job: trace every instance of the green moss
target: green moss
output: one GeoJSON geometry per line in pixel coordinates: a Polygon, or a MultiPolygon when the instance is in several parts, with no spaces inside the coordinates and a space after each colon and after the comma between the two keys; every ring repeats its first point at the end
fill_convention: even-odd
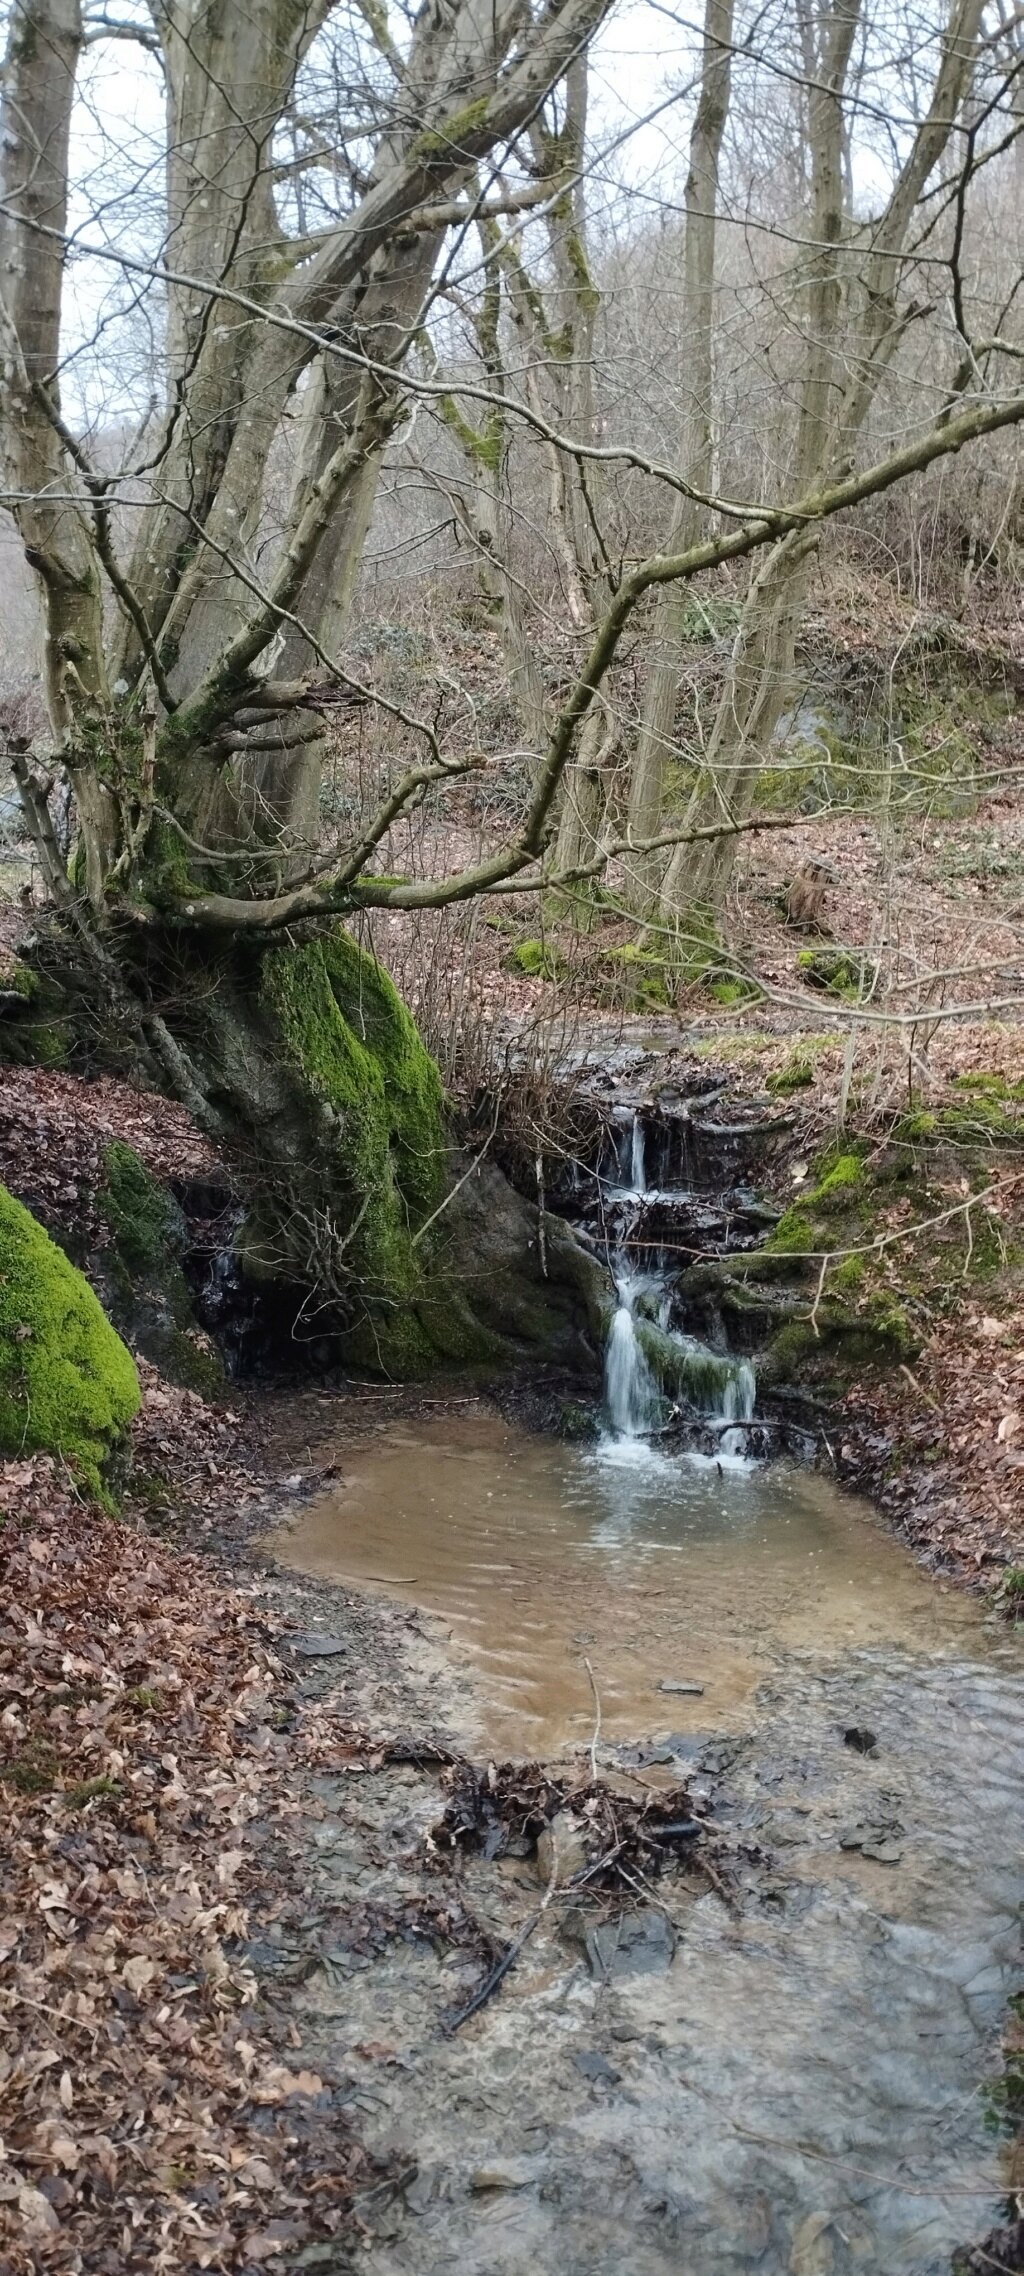
{"type": "Polygon", "coordinates": [[[953,1088],[976,1092],[980,1092],[991,1098],[1024,1102],[1024,1081],[1012,1082],[1007,1078],[993,1073],[961,1073],[953,1079],[953,1088]]]}
{"type": "Polygon", "coordinates": [[[782,1067],[766,1079],[766,1089],[776,1095],[787,1096],[814,1083],[813,1067],[807,1058],[794,1054],[782,1067]]]}
{"type": "Polygon", "coordinates": [[[57,1755],[52,1745],[44,1741],[30,1738],[19,1756],[0,1764],[0,1782],[21,1793],[29,1795],[52,1791],[56,1783],[59,1767],[57,1755]]]}
{"type": "Polygon", "coordinates": [[[760,1360],[758,1370],[759,1380],[765,1382],[784,1381],[798,1373],[810,1354],[820,1350],[820,1341],[808,1321],[789,1321],[775,1332],[760,1360]]]}
{"type": "Polygon", "coordinates": [[[901,1117],[895,1127],[893,1134],[894,1139],[899,1142],[914,1144],[928,1141],[934,1138],[937,1128],[937,1121],[935,1113],[921,1109],[914,1109],[901,1117]]]}
{"type": "Polygon", "coordinates": [[[421,157],[449,157],[459,152],[465,139],[473,134],[488,116],[489,97],[485,95],[466,105],[461,111],[451,114],[438,128],[425,130],[417,139],[413,147],[414,155],[421,157]]]}
{"type": "Polygon", "coordinates": [[[800,974],[807,984],[846,1001],[857,1001],[870,991],[875,979],[877,968],[871,960],[856,953],[832,948],[818,948],[801,951],[796,959],[800,974]]]}
{"type": "Polygon", "coordinates": [[[87,1282],[24,1207],[0,1187],[0,1450],[13,1456],[25,1451],[46,1451],[65,1461],[85,1488],[104,1500],[101,1467],[138,1409],[140,1393],[134,1363],[106,1317],[87,1282]]]}
{"type": "Polygon", "coordinates": [[[854,1332],[862,1332],[866,1327],[872,1338],[879,1338],[899,1356],[912,1357],[920,1348],[920,1338],[913,1329],[906,1309],[887,1293],[881,1292],[874,1296],[852,1324],[854,1332]]]}
{"type": "Polygon", "coordinates": [[[784,1212],[758,1254],[770,1256],[812,1254],[816,1246],[814,1226],[804,1207],[794,1205],[784,1212]]]}
{"type": "Polygon", "coordinates": [[[104,1182],[96,1201],[112,1237],[101,1261],[110,1309],[130,1344],[146,1353],[170,1380],[205,1397],[214,1397],[225,1388],[222,1362],[196,1329],[191,1294],[177,1251],[178,1213],[170,1196],[129,1145],[114,1140],[103,1152],[104,1182]]]}
{"type": "Polygon", "coordinates": [[[816,1185],[807,1197],[807,1206],[831,1209],[844,1206],[853,1196],[854,1189],[861,1189],[864,1184],[864,1165],[860,1155],[850,1152],[827,1158],[828,1164],[816,1185]]]}
{"type": "Polygon", "coordinates": [[[133,1149],[119,1140],[107,1146],[104,1156],[105,1183],[98,1205],[110,1228],[119,1253],[126,1266],[141,1273],[160,1269],[173,1216],[168,1196],[146,1168],[133,1149]]]}
{"type": "Polygon", "coordinates": [[[552,945],[542,940],[528,939],[518,943],[512,953],[512,960],[515,966],[526,975],[552,981],[556,980],[565,969],[564,960],[552,945]]]}
{"type": "Polygon", "coordinates": [[[21,999],[17,1007],[8,1007],[7,1015],[0,1021],[0,1062],[13,1065],[31,1065],[54,1069],[65,1065],[68,1057],[68,1029],[61,1017],[62,1001],[58,990],[23,963],[16,961],[0,974],[0,992],[21,999]]]}
{"type": "Polygon", "coordinates": [[[440,1202],[444,1190],[447,1149],[440,1078],[387,974],[343,930],[301,947],[271,951],[264,963],[260,990],[264,1007],[276,1022],[284,1054],[303,1090],[310,1091],[336,1147],[340,1187],[347,1190],[348,1225],[344,1230],[344,1263],[369,1312],[350,1340],[353,1360],[394,1373],[419,1371],[430,1354],[430,1341],[413,1308],[424,1292],[424,1275],[413,1237],[440,1202]]]}
{"type": "Polygon", "coordinates": [[[1024,1145],[1024,1120],[1006,1109],[997,1096],[984,1092],[964,1104],[932,1110],[915,1109],[902,1116],[892,1133],[897,1141],[908,1144],[947,1144],[960,1147],[1003,1145],[1024,1145]]]}
{"type": "Polygon", "coordinates": [[[179,831],[169,823],[157,816],[152,823],[146,843],[146,853],[143,883],[145,896],[159,906],[176,902],[196,890],[189,849],[179,831]]]}
{"type": "Polygon", "coordinates": [[[604,983],[601,993],[603,999],[628,1009],[662,1009],[670,1002],[670,960],[654,951],[645,949],[634,941],[602,949],[601,966],[604,983]]]}
{"type": "Polygon", "coordinates": [[[1024,1568],[1009,1566],[1004,1571],[1001,1578],[998,1592],[1000,1600],[1015,1618],[1024,1618],[1024,1568]]]}
{"type": "Polygon", "coordinates": [[[734,975],[724,975],[710,981],[708,992],[718,1003],[728,1006],[749,1002],[758,998],[761,992],[755,983],[734,975]]]}
{"type": "Polygon", "coordinates": [[[828,1275],[828,1293],[841,1296],[855,1294],[862,1288],[865,1276],[865,1261],[863,1255],[850,1255],[842,1259],[828,1275]]]}
{"type": "Polygon", "coordinates": [[[118,1781],[108,1773],[75,1784],[66,1789],[63,1798],[67,1808],[81,1810],[95,1800],[117,1796],[121,1791],[118,1781]]]}

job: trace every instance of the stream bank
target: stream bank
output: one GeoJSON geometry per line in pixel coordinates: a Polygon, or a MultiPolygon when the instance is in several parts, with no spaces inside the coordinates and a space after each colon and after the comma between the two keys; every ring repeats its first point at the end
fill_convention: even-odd
{"type": "MultiPolygon", "coordinates": [[[[230,1838],[245,1859],[216,1937],[228,1968],[250,1970],[243,2029],[296,2083],[275,2106],[239,2086],[247,2124],[269,2107],[308,2145],[321,2121],[368,2159],[337,2235],[316,2226],[312,2173],[286,2209],[245,2172],[231,2267],[358,2264],[379,2276],[424,2276],[458,2263],[485,2276],[557,2267],[579,2276],[757,2268],[802,2276],[870,2269],[944,2276],[955,2240],[991,2226],[1007,2183],[984,2103],[1007,1994],[1019,1979],[1017,1820],[1022,1747],[1019,1657],[1014,1631],[920,1573],[864,1512],[784,1463],[751,1466],[725,1435],[757,1421],[762,1455],[788,1430],[813,1431],[820,1375],[795,1427],[777,1386],[740,1414],[745,1353],[718,1336],[711,1291],[688,1285],[664,1315],[664,1290],[620,1290],[624,1460],[602,1457],[596,1395],[565,1368],[502,1393],[500,1413],[471,1381],[244,1395],[218,1412],[192,1391],[172,1395],[145,1369],[137,1519],[220,1553],[242,1594],[237,1625],[284,1622],[281,1682],[246,1724],[259,1739],[254,1776],[288,1827],[288,1871],[267,1879],[271,1819],[246,1803],[230,1838]],[[427,1840],[444,1807],[444,1766],[428,1757],[429,1740],[456,1754],[543,1751],[585,1789],[592,1742],[605,1780],[628,1797],[666,1779],[683,1783],[714,1819],[713,1878],[683,1872],[640,1890],[603,1947],[585,1907],[550,1906],[493,2000],[452,2038],[443,2023],[479,1986],[489,1948],[513,1945],[546,1893],[533,1855],[470,1856],[440,1882],[427,1840]],[[502,1471],[501,1554],[479,1534],[467,1602],[408,1564],[409,1528],[384,1549],[403,1459],[434,1558],[459,1506],[476,1520],[502,1471]],[[324,1485],[349,1558],[365,1520],[363,1557],[335,1565],[354,1585],[290,1570],[324,1485]],[[637,1351],[653,1366],[668,1339],[677,1371],[668,1414],[639,1415],[637,1351]],[[554,1667],[559,1700],[500,1690],[498,1649],[554,1667]],[[513,1414],[538,1415],[564,1426],[576,1408],[580,1439],[521,1438],[513,1414]],[[255,1539],[288,1513],[298,1523],[261,1564],[255,1539]],[[259,1431],[267,1444],[261,1484],[244,1479],[259,1431]],[[595,1736],[588,1659],[603,1713],[595,1736]],[[414,1759],[387,1759],[396,1732],[414,1759]]],[[[818,1136],[779,1111],[773,1179],[664,1182],[651,1147],[636,1175],[636,1069],[622,1069],[605,1266],[639,1239],[644,1268],[680,1234],[694,1260],[730,1271],[778,1223],[794,1168],[818,1195],[818,1136]],[[666,1225],[659,1195],[686,1191],[689,1223],[666,1225]]],[[[139,1837],[114,1793],[124,1685],[94,1747],[96,1789],[69,1838],[61,1765],[51,1813],[59,1841],[100,1842],[106,1875],[139,1837]]],[[[179,2238],[225,2203],[207,2144],[192,2165],[152,2176],[154,2214],[179,2238]]],[[[130,1690],[148,1694],[162,1602],[150,1583],[130,1690]]],[[[165,1712],[142,1700],[148,1776],[164,1787],[165,1712]]],[[[96,2213],[89,2158],[60,2177],[96,2213]]],[[[69,2265],[60,2225],[27,2266],[69,2265]]],[[[208,1760],[185,1714],[177,1760],[208,1760]]],[[[47,2149],[28,2147],[26,2173],[48,2181],[47,2149]]],[[[202,2049],[204,1987],[185,1993],[202,2049]]],[[[138,2226],[139,2266],[153,2267],[151,2229],[138,2226]]],[[[658,1118],[645,1067],[639,1118],[658,1118]]],[[[986,1334],[987,1389],[1003,1346],[986,1334]]],[[[191,1986],[186,1928],[177,1972],[191,1986]]]]}

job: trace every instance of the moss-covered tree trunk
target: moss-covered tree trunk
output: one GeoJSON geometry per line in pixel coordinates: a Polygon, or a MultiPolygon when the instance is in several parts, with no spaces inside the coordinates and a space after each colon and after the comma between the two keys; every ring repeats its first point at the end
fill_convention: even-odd
{"type": "Polygon", "coordinates": [[[389,1373],[419,1372],[443,1355],[460,1356],[471,1334],[469,1317],[442,1319],[440,1302],[431,1294],[424,1247],[427,1229],[448,1188],[449,1141],[439,1076],[389,978],[341,927],[301,943],[251,944],[244,940],[212,954],[194,989],[169,1010],[219,1127],[222,1147],[237,1169],[249,1205],[238,1252],[245,1275],[256,1287],[289,1290],[302,1315],[297,1332],[341,1334],[348,1357],[389,1373]]]}

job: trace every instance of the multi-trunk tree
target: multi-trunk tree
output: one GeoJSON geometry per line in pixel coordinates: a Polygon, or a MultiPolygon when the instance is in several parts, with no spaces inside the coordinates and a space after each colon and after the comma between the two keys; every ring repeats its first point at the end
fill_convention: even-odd
{"type": "MultiPolygon", "coordinates": [[[[705,865],[749,820],[750,751],[763,752],[806,561],[822,522],[1024,415],[998,356],[972,356],[895,450],[858,464],[867,407],[912,313],[899,299],[902,256],[920,199],[961,122],[980,50],[977,0],[956,0],[928,115],[916,130],[882,219],[853,233],[842,195],[843,84],[857,10],[823,9],[809,98],[813,207],[797,444],[770,500],[720,497],[711,491],[708,306],[713,284],[715,179],[733,33],[727,0],[709,0],[693,166],[690,407],[674,464],[594,433],[595,302],[581,234],[585,55],[609,2],[428,0],[410,21],[366,0],[341,18],[322,0],[170,0],[135,27],[163,70],[166,139],[161,252],[129,231],[113,244],[73,165],[76,92],[88,41],[132,28],[83,18],[80,0],[13,0],[0,132],[0,295],[3,491],[41,595],[51,736],[37,749],[11,731],[8,744],[53,907],[45,955],[114,1039],[261,1171],[248,1261],[345,1304],[373,1346],[381,1316],[423,1301],[424,1263],[447,1172],[439,1088],[405,1011],[343,925],[367,909],[431,907],[506,888],[578,882],[624,849],[633,865],[672,843],[671,891],[711,893],[705,865]],[[452,394],[424,346],[431,308],[468,244],[479,246],[486,292],[498,270],[521,345],[521,383],[507,389],[497,355],[459,407],[478,432],[512,419],[542,447],[572,579],[577,661],[542,720],[535,702],[530,783],[514,827],[467,867],[417,880],[393,876],[394,823],[479,763],[479,751],[449,748],[442,711],[418,716],[357,670],[346,635],[384,452],[417,403],[452,394]],[[569,844],[562,782],[603,729],[606,678],[644,599],[747,558],[756,562],[720,719],[689,816],[666,826],[646,789],[632,825],[569,844]],[[62,361],[77,344],[66,304],[72,247],[113,266],[145,310],[160,361],[157,416],[142,420],[117,471],[62,396],[62,361]],[[639,558],[590,550],[602,477],[630,469],[678,503],[666,548],[639,558]],[[351,825],[323,811],[332,722],[342,706],[386,719],[401,765],[379,770],[351,825]],[[551,311],[574,330],[562,371],[551,369],[551,311]],[[511,221],[536,209],[529,249],[543,288],[537,291],[511,221]],[[543,105],[559,82],[566,91],[556,147],[543,105]],[[71,832],[55,793],[58,777],[70,792],[71,832]]],[[[428,1343],[458,1343],[438,1297],[428,1343]]],[[[664,703],[644,724],[649,752],[664,741],[664,703]]],[[[671,618],[656,639],[654,670],[664,678],[671,618]]]]}

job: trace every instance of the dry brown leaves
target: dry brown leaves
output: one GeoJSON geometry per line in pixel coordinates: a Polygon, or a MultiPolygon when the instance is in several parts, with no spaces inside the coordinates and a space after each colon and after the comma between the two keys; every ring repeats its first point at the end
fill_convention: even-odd
{"type": "Polygon", "coordinates": [[[976,1576],[983,1568],[1024,1564],[1024,1309],[990,1312],[973,1302],[937,1332],[913,1368],[890,1374],[882,1384],[856,1388],[847,1403],[848,1437],[841,1454],[915,1544],[935,1553],[944,1563],[976,1576]]]}
{"type": "MultiPolygon", "coordinates": [[[[229,1525],[234,1535],[245,1533],[244,1516],[265,1498],[271,1480],[260,1470],[256,1402],[241,1390],[232,1406],[213,1404],[196,1392],[168,1383],[150,1363],[136,1355],[143,1403],[131,1431],[132,1467],[126,1483],[126,1506],[146,1518],[163,1510],[166,1521],[191,1538],[229,1525]]],[[[262,1420],[267,1419],[267,1399],[262,1400],[262,1420]]]]}
{"type": "Polygon", "coordinates": [[[245,1592],[228,1588],[197,1558],[177,1553],[74,1501],[45,1457],[0,1468],[0,1766],[7,1833],[0,1869],[0,2267],[7,2276],[84,2272],[259,2269],[312,2239],[335,2236],[368,2163],[340,2121],[330,2086],[289,2063],[288,2027],[271,2027],[244,1957],[252,1901],[265,1909],[289,1869],[288,1817],[297,1810],[294,1743],[278,1729],[283,1680],[271,1625],[245,1592]]]}
{"type": "Polygon", "coordinates": [[[198,1134],[185,1110],[173,1102],[107,1077],[87,1082],[75,1076],[28,1067],[0,1068],[0,1180],[52,1229],[74,1223],[85,1248],[102,1243],[107,1231],[94,1208],[95,1195],[105,1183],[102,1158],[105,1148],[115,1139],[132,1146],[153,1175],[161,1180],[206,1178],[217,1171],[217,1162],[206,1140],[198,1134]]]}

